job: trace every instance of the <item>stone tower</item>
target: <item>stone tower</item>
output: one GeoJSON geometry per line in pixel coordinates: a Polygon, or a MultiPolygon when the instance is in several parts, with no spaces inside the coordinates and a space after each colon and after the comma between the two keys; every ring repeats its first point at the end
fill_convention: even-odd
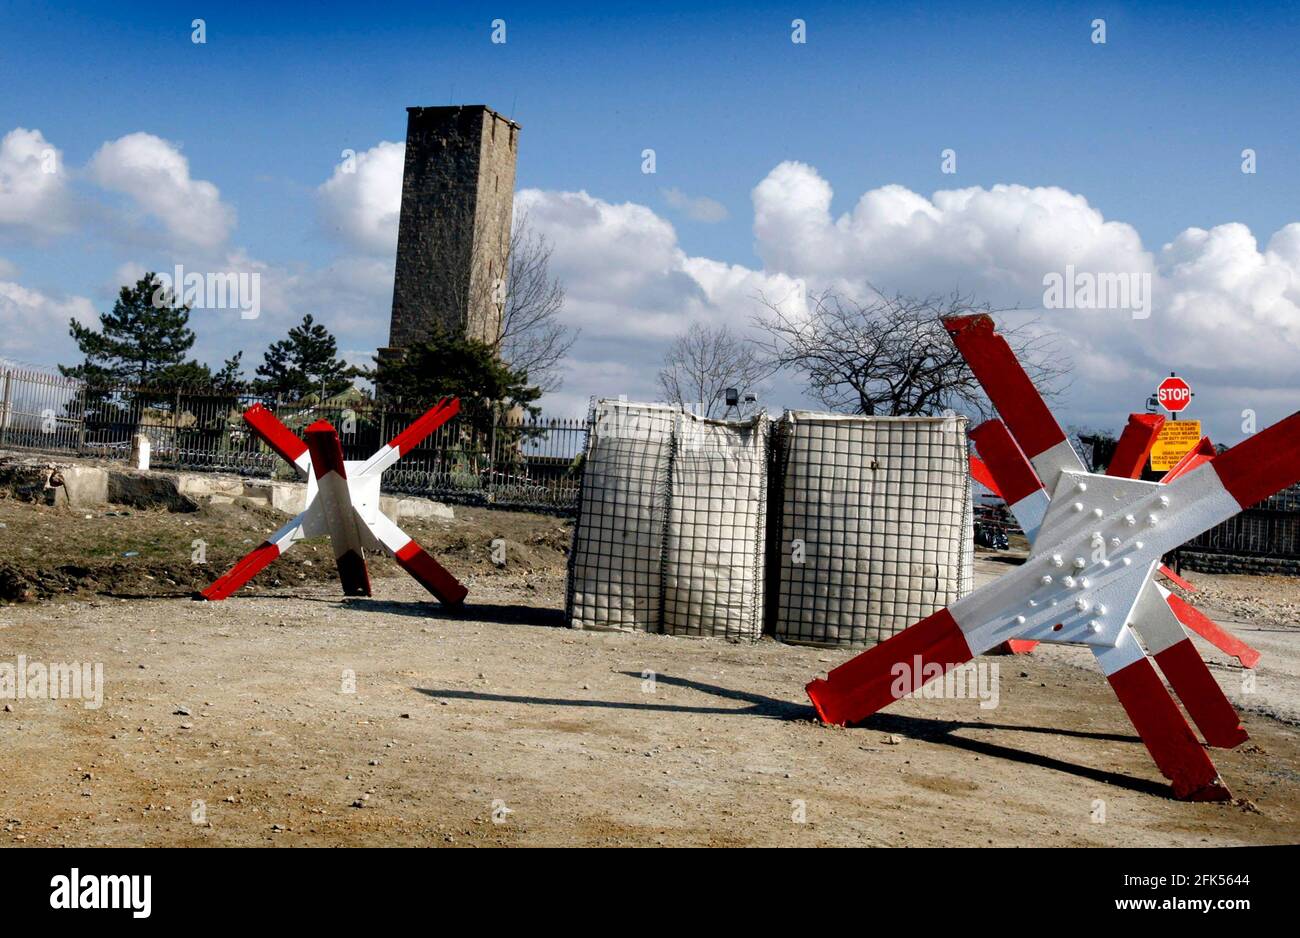
{"type": "Polygon", "coordinates": [[[509,251],[519,125],[482,105],[408,108],[408,124],[389,344],[380,354],[388,357],[429,336],[434,324],[488,342],[497,340],[509,251]]]}

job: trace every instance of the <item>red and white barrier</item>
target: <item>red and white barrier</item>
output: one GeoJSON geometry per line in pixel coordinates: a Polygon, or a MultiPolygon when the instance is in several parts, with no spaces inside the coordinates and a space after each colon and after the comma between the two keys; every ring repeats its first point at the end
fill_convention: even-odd
{"type": "MultiPolygon", "coordinates": [[[[1134,455],[1128,454],[1114,476],[1086,472],[1062,431],[988,316],[950,318],[945,324],[1006,424],[979,427],[977,446],[1008,502],[1024,510],[1050,492],[1040,521],[1026,517],[1034,534],[1030,557],[1020,568],[999,578],[808,684],[808,693],[821,719],[832,724],[858,722],[897,699],[896,666],[919,670],[910,689],[1010,640],[1087,644],[1160,769],[1179,798],[1214,801],[1231,796],[1155,670],[1149,650],[1211,746],[1235,746],[1246,738],[1239,719],[1182,629],[1187,606],[1152,580],[1162,555],[1250,505],[1300,479],[1300,413],[1292,416],[1164,484],[1127,478],[1134,455]]],[[[1151,423],[1139,420],[1125,449],[1141,450],[1151,423]]]]}
{"type": "Polygon", "coordinates": [[[222,600],[231,595],[303,537],[329,536],[334,553],[337,569],[346,596],[371,596],[371,586],[364,550],[384,550],[444,604],[459,605],[468,593],[464,586],[379,510],[381,473],[459,412],[458,399],[444,399],[365,462],[345,462],[337,433],[332,425],[321,420],[306,428],[306,442],[286,427],[268,410],[256,404],[243,415],[247,426],[281,457],[292,463],[307,480],[307,507],[200,594],[206,600],[222,600]]]}

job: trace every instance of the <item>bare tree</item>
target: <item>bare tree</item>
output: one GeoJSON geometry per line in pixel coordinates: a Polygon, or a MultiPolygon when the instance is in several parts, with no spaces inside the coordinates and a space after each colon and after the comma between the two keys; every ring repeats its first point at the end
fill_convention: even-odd
{"type": "MultiPolygon", "coordinates": [[[[958,293],[920,298],[897,294],[889,297],[873,288],[864,303],[848,299],[829,290],[811,297],[808,314],[795,316],[762,297],[769,313],[758,316],[757,325],[767,334],[762,347],[773,365],[802,375],[810,392],[829,409],[867,415],[936,415],[948,409],[986,418],[993,411],[970,369],[948,335],[940,319],[948,316],[995,311],[987,304],[976,304],[958,293]]],[[[1069,363],[1062,360],[1052,339],[1033,333],[1032,323],[1014,328],[1000,328],[1039,390],[1050,397],[1060,393],[1059,381],[1069,369],[1069,363]]]]}
{"type": "Polygon", "coordinates": [[[510,249],[500,322],[498,333],[493,344],[503,361],[516,371],[526,371],[530,382],[545,392],[558,390],[562,382],[560,364],[579,333],[562,323],[559,316],[564,304],[565,292],[558,279],[550,275],[550,262],[553,248],[544,236],[534,230],[525,214],[516,218],[512,227],[510,249]]]}
{"type": "Polygon", "coordinates": [[[478,217],[466,199],[447,197],[437,211],[445,242],[460,245],[466,256],[472,256],[472,263],[442,263],[423,273],[428,294],[445,322],[466,331],[470,338],[486,343],[511,370],[527,372],[529,384],[547,392],[558,390],[562,382],[560,364],[579,334],[560,320],[565,298],[564,286],[549,271],[553,249],[547,238],[533,228],[526,213],[514,216],[507,239],[496,217],[478,217]]]}
{"type": "Polygon", "coordinates": [[[1113,431],[1072,425],[1067,428],[1067,437],[1076,451],[1084,458],[1085,465],[1093,472],[1104,472],[1114,454],[1118,441],[1113,431]]]}
{"type": "Polygon", "coordinates": [[[723,413],[726,389],[750,390],[772,371],[772,366],[765,361],[753,341],[736,335],[725,325],[712,328],[696,323],[675,339],[665,354],[663,367],[658,376],[659,384],[668,401],[679,404],[701,404],[706,418],[723,413]]]}

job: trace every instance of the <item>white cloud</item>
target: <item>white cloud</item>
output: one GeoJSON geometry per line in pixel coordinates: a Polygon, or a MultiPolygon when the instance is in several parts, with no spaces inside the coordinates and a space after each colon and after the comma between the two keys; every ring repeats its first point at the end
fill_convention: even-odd
{"type": "Polygon", "coordinates": [[[134,285],[150,270],[137,261],[128,261],[117,267],[110,281],[105,283],[101,286],[107,294],[115,296],[121,287],[125,285],[134,285]]]}
{"type": "Polygon", "coordinates": [[[1108,221],[1082,197],[1058,188],[1003,185],[936,192],[931,200],[896,184],[865,192],[850,212],[834,219],[830,212],[832,188],[812,167],[794,161],[779,164],[753,189],[755,247],[767,268],[825,283],[889,280],[892,288],[916,293],[947,292],[956,287],[978,291],[996,303],[1006,298],[1042,297],[1042,275],[1071,263],[1080,271],[1151,271],[1153,264],[1136,231],[1129,225],[1108,221]]]}
{"type": "Polygon", "coordinates": [[[1277,410],[1273,389],[1296,386],[1295,362],[1300,354],[1300,223],[1286,226],[1261,250],[1247,227],[1232,222],[1209,229],[1188,228],[1157,252],[1146,248],[1132,225],[1105,219],[1083,196],[1053,187],[1002,185],[935,192],[929,199],[896,184],[870,190],[840,217],[831,216],[831,186],[808,165],[790,162],[779,164],[753,191],[755,247],[769,274],[775,271],[851,292],[871,283],[879,289],[924,295],[959,290],[999,306],[1017,306],[1039,313],[1044,327],[1061,335],[1074,361],[1074,388],[1064,417],[1118,428],[1126,412],[1138,410],[1160,376],[1172,369],[1188,375],[1198,393],[1193,411],[1210,419],[1219,437],[1239,438],[1240,411],[1252,407],[1272,421],[1300,405],[1299,389],[1286,410],[1277,410]],[[1150,319],[1134,319],[1128,310],[1043,310],[1043,275],[1064,271],[1069,264],[1080,272],[1150,275],[1153,301],[1150,319]]]}
{"type": "Polygon", "coordinates": [[[298,321],[304,314],[311,313],[343,338],[377,346],[387,345],[393,282],[393,261],[368,257],[344,256],[324,267],[298,270],[267,269],[263,276],[264,306],[269,316],[298,321]]]}
{"type": "Polygon", "coordinates": [[[69,320],[74,319],[84,325],[95,325],[99,321],[95,305],[88,299],[80,296],[54,297],[9,281],[0,281],[0,320],[5,326],[0,332],[0,355],[20,359],[46,356],[51,348],[75,350],[68,336],[69,320]]]}
{"type": "Polygon", "coordinates": [[[404,164],[404,144],[385,141],[337,165],[330,179],[317,188],[323,223],[342,242],[364,253],[394,257],[396,249],[404,164]]]}
{"type": "Polygon", "coordinates": [[[0,142],[0,230],[6,229],[19,236],[39,238],[64,232],[72,228],[72,204],[62,152],[47,141],[39,130],[30,130],[19,127],[6,134],[0,142]]]}
{"type": "Polygon", "coordinates": [[[831,187],[810,167],[788,162],[777,167],[754,190],[756,250],[765,263],[762,271],[685,254],[670,223],[643,205],[609,203],[583,192],[522,191],[516,204],[554,244],[553,266],[568,291],[565,319],[584,330],[568,373],[562,401],[572,411],[590,394],[652,397],[658,360],[668,339],[695,320],[743,327],[758,309],[755,297],[798,298],[800,283],[859,291],[867,285],[925,295],[959,290],[1002,306],[1016,306],[1043,319],[1043,327],[1060,334],[1075,364],[1073,393],[1059,406],[1063,420],[1118,428],[1127,412],[1141,409],[1156,380],[1172,367],[1191,377],[1198,390],[1197,409],[1211,431],[1224,440],[1238,438],[1241,410],[1258,409],[1262,425],[1296,407],[1300,393],[1286,407],[1277,390],[1295,386],[1294,362],[1300,350],[1300,224],[1286,226],[1261,250],[1244,226],[1229,224],[1205,231],[1190,228],[1157,252],[1145,247],[1133,226],[1107,219],[1082,196],[1057,188],[1008,185],[937,192],[929,198],[895,185],[871,190],[841,217],[831,217],[831,187]],[[1128,310],[1043,310],[1043,277],[1070,266],[1081,272],[1148,275],[1155,299],[1150,319],[1134,319],[1128,310]]]}
{"type": "Polygon", "coordinates": [[[663,191],[664,198],[670,206],[684,214],[692,220],[704,223],[716,223],[726,220],[730,215],[723,204],[709,197],[691,197],[674,186],[663,191]]]}
{"type": "Polygon", "coordinates": [[[657,398],[656,375],[668,342],[695,322],[729,325],[743,331],[760,308],[759,294],[781,299],[799,293],[795,279],[685,254],[672,225],[646,206],[630,203],[610,203],[582,192],[521,191],[516,195],[516,213],[527,213],[530,223],[553,244],[552,272],[563,284],[567,295],[562,319],[583,331],[567,365],[562,397],[556,397],[568,413],[584,409],[588,395],[657,398]]]}
{"type": "MultiPolygon", "coordinates": [[[[860,291],[869,283],[883,290],[927,294],[961,291],[1000,306],[1019,306],[1063,338],[1075,362],[1073,394],[1059,406],[1063,421],[1118,428],[1126,412],[1141,408],[1157,377],[1173,368],[1188,376],[1197,392],[1192,415],[1206,416],[1216,437],[1239,438],[1240,410],[1257,409],[1261,427],[1300,405],[1294,362],[1300,354],[1300,222],[1283,227],[1263,244],[1241,223],[1186,229],[1164,246],[1145,246],[1133,226],[1103,216],[1084,196],[1060,188],[1001,185],[938,191],[928,197],[893,184],[863,193],[844,214],[832,215],[832,185],[805,163],[778,164],[752,191],[755,268],[687,254],[671,222],[645,205],[605,201],[586,192],[520,191],[515,206],[553,246],[552,269],[567,290],[563,319],[583,332],[567,366],[566,385],[546,406],[579,414],[589,394],[657,397],[655,378],[666,343],[695,321],[743,329],[761,308],[758,297],[799,302],[803,285],[860,291]],[[1044,274],[1062,272],[1069,265],[1081,272],[1149,274],[1153,299],[1150,319],[1134,319],[1127,311],[1043,310],[1044,274]]],[[[214,362],[242,346],[260,360],[260,349],[310,312],[329,326],[352,355],[386,343],[404,158],[403,144],[383,141],[356,156],[355,173],[338,168],[316,189],[321,219],[349,251],[322,268],[266,265],[227,245],[236,216],[212,183],[191,178],[187,161],[172,143],[138,132],[104,144],[88,165],[86,179],[125,195],[171,237],[167,254],[196,270],[255,270],[262,274],[262,317],[248,322],[233,312],[196,313],[197,357],[214,362]]],[[[57,150],[58,174],[41,173],[41,161],[52,149],[39,131],[17,128],[0,140],[0,228],[35,237],[72,229],[72,198],[57,150]]],[[[0,258],[0,353],[33,355],[52,336],[64,337],[69,316],[95,317],[89,299],[52,297],[17,285],[14,267],[0,258]]],[[[722,205],[672,189],[662,193],[671,207],[698,220],[718,220],[722,205]]],[[[146,268],[134,262],[118,267],[117,281],[130,282],[146,268]]],[[[789,394],[772,405],[802,403],[789,394]]]]}
{"type": "Polygon", "coordinates": [[[87,166],[91,177],[102,188],[126,194],[139,210],[161,223],[169,236],[182,245],[213,250],[226,241],[235,224],[235,210],[222,202],[218,188],[211,182],[192,178],[188,161],[174,144],[148,133],[137,132],[103,144],[87,166]]]}
{"type": "MultiPolygon", "coordinates": [[[[281,338],[308,313],[337,336],[340,349],[372,349],[387,344],[393,273],[392,262],[369,257],[343,256],[322,267],[273,265],[252,257],[241,251],[231,251],[202,268],[202,272],[257,274],[257,318],[244,318],[238,307],[217,309],[193,308],[190,321],[198,337],[192,354],[199,360],[217,364],[239,349],[245,349],[245,369],[250,375],[268,344],[281,338]]],[[[134,262],[120,270],[124,284],[142,267],[134,262]]],[[[185,264],[186,273],[201,271],[196,265],[185,264]]]]}

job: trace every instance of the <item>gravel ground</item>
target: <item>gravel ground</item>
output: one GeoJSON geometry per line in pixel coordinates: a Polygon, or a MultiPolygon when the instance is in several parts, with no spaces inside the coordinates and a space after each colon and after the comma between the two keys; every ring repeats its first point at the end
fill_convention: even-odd
{"type": "MultiPolygon", "coordinates": [[[[1029,656],[980,659],[997,672],[998,706],[984,709],[976,699],[907,699],[847,731],[817,724],[801,688],[809,679],[850,657],[847,651],[563,629],[562,521],[483,511],[447,527],[448,564],[470,586],[470,604],[462,615],[446,613],[399,570],[376,564],[375,598],[344,600],[331,582],[272,567],[250,590],[222,603],[194,602],[162,583],[154,596],[75,591],[43,601],[0,606],[0,661],[100,662],[105,683],[102,707],[89,710],[79,701],[17,700],[0,715],[0,737],[10,768],[0,781],[0,844],[149,845],[1206,845],[1293,843],[1300,839],[1300,742],[1297,738],[1300,633],[1280,617],[1300,583],[1269,583],[1270,614],[1224,620],[1265,653],[1254,691],[1246,694],[1236,662],[1201,644],[1215,674],[1244,711],[1251,742],[1213,756],[1237,802],[1192,805],[1174,801],[1084,649],[1042,646],[1029,656]],[[498,570],[478,542],[506,530],[520,550],[498,570]]],[[[1217,602],[1246,602],[1260,590],[1253,578],[1193,576],[1217,602]]],[[[42,553],[57,552],[59,518],[46,515],[50,544],[42,553]]],[[[983,558],[978,573],[985,580],[1011,568],[983,558]]],[[[225,540],[242,542],[237,524],[225,540]]]]}

